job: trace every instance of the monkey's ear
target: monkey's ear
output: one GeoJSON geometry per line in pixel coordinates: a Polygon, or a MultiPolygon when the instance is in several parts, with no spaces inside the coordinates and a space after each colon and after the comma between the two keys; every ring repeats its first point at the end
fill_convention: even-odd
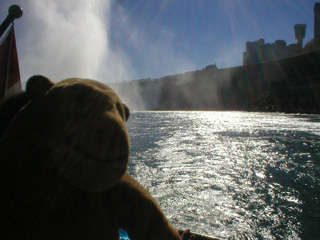
{"type": "Polygon", "coordinates": [[[51,80],[43,76],[39,75],[35,75],[28,79],[26,86],[26,91],[32,100],[34,100],[40,97],[41,96],[45,95],[45,94],[54,84],[51,80]]]}

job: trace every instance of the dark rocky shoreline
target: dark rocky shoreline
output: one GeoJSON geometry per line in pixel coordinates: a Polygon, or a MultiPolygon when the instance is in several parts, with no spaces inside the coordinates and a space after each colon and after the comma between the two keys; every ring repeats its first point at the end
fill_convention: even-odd
{"type": "Polygon", "coordinates": [[[246,111],[253,112],[274,112],[302,114],[320,114],[320,109],[315,105],[311,103],[306,102],[297,104],[290,104],[284,105],[280,102],[277,102],[276,100],[269,91],[268,91],[259,96],[258,100],[249,106],[246,110],[246,111]]]}

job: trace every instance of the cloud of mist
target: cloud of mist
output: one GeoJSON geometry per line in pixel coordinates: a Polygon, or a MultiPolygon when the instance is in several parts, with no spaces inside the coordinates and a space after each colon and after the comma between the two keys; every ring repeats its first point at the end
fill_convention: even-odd
{"type": "MultiPolygon", "coordinates": [[[[120,47],[115,47],[110,43],[111,27],[111,17],[116,21],[117,15],[112,14],[112,9],[117,8],[116,1],[110,0],[52,0],[48,1],[32,0],[20,0],[7,6],[3,2],[2,5],[7,8],[13,4],[18,4],[23,8],[24,14],[21,19],[17,20],[16,29],[21,76],[23,89],[28,78],[36,74],[40,74],[48,77],[55,82],[68,78],[77,77],[94,79],[107,84],[132,80],[134,73],[129,55],[120,47]]],[[[130,99],[128,106],[132,109],[143,109],[144,103],[140,100],[139,88],[132,88],[127,91],[123,89],[118,93],[123,100],[130,99]]]]}
{"type": "MultiPolygon", "coordinates": [[[[148,78],[156,76],[160,78],[169,75],[196,70],[193,60],[188,58],[184,52],[177,52],[174,47],[177,41],[181,40],[172,29],[164,27],[152,33],[150,26],[130,21],[128,10],[123,8],[119,2],[114,0],[52,0],[48,1],[32,0],[19,0],[15,3],[20,5],[24,11],[23,19],[18,21],[16,29],[20,64],[23,86],[29,77],[35,74],[41,74],[50,78],[54,81],[72,77],[91,78],[106,83],[127,81],[137,79],[141,76],[148,78]],[[164,69],[167,74],[163,74],[164,69]]],[[[148,94],[136,85],[128,84],[124,86],[114,85],[115,89],[123,100],[133,109],[142,109],[149,104],[142,101],[148,94]]],[[[152,93],[151,105],[155,105],[161,90],[159,83],[155,89],[149,89],[152,93]]]]}
{"type": "Polygon", "coordinates": [[[21,39],[21,46],[19,50],[18,48],[23,82],[32,75],[37,74],[42,74],[56,81],[66,78],[73,77],[89,78],[98,80],[104,82],[113,82],[129,80],[132,70],[127,56],[122,52],[115,51],[110,48],[109,35],[111,13],[110,12],[112,1],[108,0],[94,0],[90,1],[86,0],[53,0],[47,1],[28,0],[20,2],[25,14],[23,20],[27,22],[24,26],[24,35],[21,39]]]}

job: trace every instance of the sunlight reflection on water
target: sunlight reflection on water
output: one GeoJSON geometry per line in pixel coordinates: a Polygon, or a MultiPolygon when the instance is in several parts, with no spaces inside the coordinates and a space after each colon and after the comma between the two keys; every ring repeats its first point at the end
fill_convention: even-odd
{"type": "Polygon", "coordinates": [[[132,147],[129,171],[155,197],[174,226],[179,229],[190,228],[197,233],[232,239],[259,239],[263,238],[276,239],[283,237],[287,239],[309,239],[320,235],[320,153],[320,115],[292,115],[261,113],[229,112],[134,112],[128,124],[132,147]]]}

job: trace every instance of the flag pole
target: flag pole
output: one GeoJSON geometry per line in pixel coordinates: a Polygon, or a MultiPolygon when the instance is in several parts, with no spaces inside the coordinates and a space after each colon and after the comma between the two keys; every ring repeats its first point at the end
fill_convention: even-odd
{"type": "Polygon", "coordinates": [[[10,25],[10,24],[14,23],[14,20],[20,18],[22,16],[23,12],[21,7],[17,5],[11,5],[8,10],[8,14],[5,20],[4,20],[0,26],[0,38],[1,38],[3,34],[4,34],[6,30],[10,25]]]}

